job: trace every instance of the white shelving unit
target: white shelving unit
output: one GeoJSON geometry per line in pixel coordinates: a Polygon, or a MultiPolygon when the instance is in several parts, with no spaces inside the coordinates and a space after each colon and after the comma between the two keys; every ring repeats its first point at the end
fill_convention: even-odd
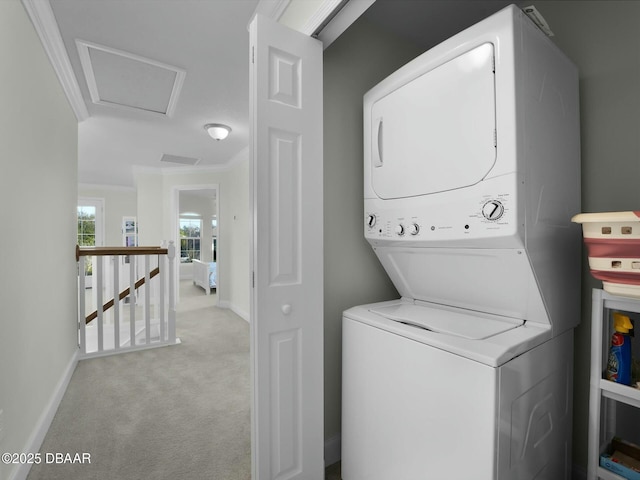
{"type": "Polygon", "coordinates": [[[620,402],[640,409],[640,390],[613,382],[607,380],[602,376],[607,360],[612,329],[609,313],[613,310],[625,312],[640,313],[640,300],[612,295],[600,289],[594,289],[592,293],[591,377],[590,382],[589,428],[588,445],[588,480],[626,480],[625,478],[599,466],[599,456],[606,448],[612,437],[616,435],[616,407],[615,402],[620,402]]]}

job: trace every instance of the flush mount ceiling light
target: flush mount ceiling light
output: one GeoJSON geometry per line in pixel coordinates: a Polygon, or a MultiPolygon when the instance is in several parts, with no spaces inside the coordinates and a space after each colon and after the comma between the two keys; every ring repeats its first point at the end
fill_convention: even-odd
{"type": "Polygon", "coordinates": [[[212,138],[218,141],[224,139],[228,136],[232,129],[227,125],[211,123],[212,124],[205,124],[204,128],[212,138]]]}

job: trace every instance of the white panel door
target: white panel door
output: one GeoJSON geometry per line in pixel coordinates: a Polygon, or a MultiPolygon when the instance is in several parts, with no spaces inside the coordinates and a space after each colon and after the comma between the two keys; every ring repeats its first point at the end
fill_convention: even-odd
{"type": "Polygon", "coordinates": [[[253,221],[251,331],[252,338],[253,412],[252,455],[254,480],[275,479],[299,479],[312,480],[324,478],[323,371],[323,268],[322,43],[258,15],[251,24],[251,161],[253,221]]]}

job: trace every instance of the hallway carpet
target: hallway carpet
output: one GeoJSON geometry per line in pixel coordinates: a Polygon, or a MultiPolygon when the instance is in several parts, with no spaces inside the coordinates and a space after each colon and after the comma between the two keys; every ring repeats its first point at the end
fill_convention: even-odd
{"type": "Polygon", "coordinates": [[[32,467],[28,480],[203,480],[249,480],[251,476],[249,354],[249,324],[230,311],[214,307],[215,295],[208,296],[189,282],[182,282],[180,303],[177,316],[177,335],[183,341],[180,345],[80,361],[41,448],[43,462],[32,467]],[[44,460],[47,454],[90,454],[90,464],[47,464],[44,460]]]}

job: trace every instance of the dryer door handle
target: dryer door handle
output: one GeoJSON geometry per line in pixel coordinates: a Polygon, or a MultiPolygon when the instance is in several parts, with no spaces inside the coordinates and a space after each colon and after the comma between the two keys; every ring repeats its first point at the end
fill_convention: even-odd
{"type": "Polygon", "coordinates": [[[374,139],[372,147],[373,151],[373,161],[374,167],[379,167],[383,166],[383,119],[384,118],[380,117],[375,120],[374,135],[374,139]]]}

